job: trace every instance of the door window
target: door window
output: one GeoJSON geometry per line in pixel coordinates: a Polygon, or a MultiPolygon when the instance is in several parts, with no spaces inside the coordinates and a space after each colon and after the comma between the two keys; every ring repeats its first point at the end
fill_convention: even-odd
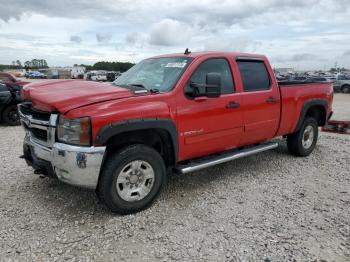
{"type": "Polygon", "coordinates": [[[225,59],[219,58],[217,59],[211,59],[207,60],[200,64],[196,70],[192,75],[186,89],[190,87],[190,83],[192,82],[197,84],[199,91],[198,89],[199,94],[205,94],[206,75],[209,73],[219,73],[221,76],[221,94],[229,94],[234,93],[234,84],[233,80],[232,75],[228,61],[225,59]]]}
{"type": "Polygon", "coordinates": [[[271,82],[270,81],[269,74],[263,61],[254,61],[242,60],[238,60],[237,62],[240,72],[243,84],[243,88],[245,92],[253,91],[268,90],[270,89],[271,82]]]}

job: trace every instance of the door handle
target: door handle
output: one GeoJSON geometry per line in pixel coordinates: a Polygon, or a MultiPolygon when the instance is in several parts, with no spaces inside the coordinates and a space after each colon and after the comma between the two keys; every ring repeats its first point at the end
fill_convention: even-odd
{"type": "Polygon", "coordinates": [[[276,103],[278,101],[277,98],[273,97],[270,97],[266,99],[266,102],[269,103],[276,103]]]}
{"type": "Polygon", "coordinates": [[[230,103],[226,104],[226,108],[230,109],[239,108],[240,106],[240,104],[235,102],[228,102],[230,103]]]}

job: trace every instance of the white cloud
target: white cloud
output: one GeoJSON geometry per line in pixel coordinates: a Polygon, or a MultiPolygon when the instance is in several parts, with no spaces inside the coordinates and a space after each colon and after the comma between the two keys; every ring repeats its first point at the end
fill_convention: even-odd
{"type": "Polygon", "coordinates": [[[112,37],[111,33],[97,33],[96,36],[97,42],[101,44],[105,44],[109,42],[112,38],[112,37]]]}
{"type": "Polygon", "coordinates": [[[152,26],[150,34],[150,44],[154,45],[169,46],[175,46],[182,43],[190,40],[190,31],[188,25],[172,19],[165,19],[152,26]]]}
{"type": "Polygon", "coordinates": [[[162,53],[182,52],[188,46],[192,51],[211,50],[228,50],[268,54],[275,66],[291,66],[303,68],[314,68],[334,65],[336,60],[339,65],[350,67],[349,47],[350,37],[350,19],[350,0],[268,0],[264,1],[252,0],[225,0],[221,1],[207,0],[200,0],[177,2],[170,0],[117,0],[102,0],[98,2],[83,0],[65,0],[55,1],[33,0],[14,0],[10,1],[0,0],[0,63],[8,63],[17,59],[24,60],[36,57],[47,58],[50,65],[62,65],[86,62],[92,63],[99,60],[138,61],[143,58],[162,53]]]}
{"type": "Polygon", "coordinates": [[[81,43],[82,42],[82,38],[81,37],[76,35],[72,35],[70,38],[70,41],[74,43],[81,43]]]}

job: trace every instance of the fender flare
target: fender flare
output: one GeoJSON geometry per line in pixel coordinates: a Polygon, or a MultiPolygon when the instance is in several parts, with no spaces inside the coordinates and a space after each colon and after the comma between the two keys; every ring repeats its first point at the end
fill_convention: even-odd
{"type": "Polygon", "coordinates": [[[101,128],[97,134],[94,143],[101,145],[106,145],[107,141],[111,138],[119,134],[124,133],[130,131],[153,129],[161,129],[166,131],[169,133],[172,143],[175,163],[177,162],[178,156],[178,132],[175,124],[172,120],[168,119],[154,118],[148,118],[144,119],[136,119],[125,121],[120,122],[112,123],[101,128]]]}
{"type": "Polygon", "coordinates": [[[320,106],[324,107],[326,113],[327,115],[328,102],[324,100],[321,100],[317,99],[315,100],[307,101],[305,102],[301,111],[299,119],[296,127],[294,131],[294,132],[298,131],[301,127],[305,119],[307,113],[310,108],[314,106],[320,106]]]}

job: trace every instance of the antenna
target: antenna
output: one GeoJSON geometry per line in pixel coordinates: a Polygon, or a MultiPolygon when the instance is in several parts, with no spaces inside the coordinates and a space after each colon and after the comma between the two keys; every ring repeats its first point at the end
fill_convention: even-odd
{"type": "Polygon", "coordinates": [[[187,47],[184,53],[185,55],[189,55],[191,52],[191,50],[190,52],[188,48],[187,47]]]}

